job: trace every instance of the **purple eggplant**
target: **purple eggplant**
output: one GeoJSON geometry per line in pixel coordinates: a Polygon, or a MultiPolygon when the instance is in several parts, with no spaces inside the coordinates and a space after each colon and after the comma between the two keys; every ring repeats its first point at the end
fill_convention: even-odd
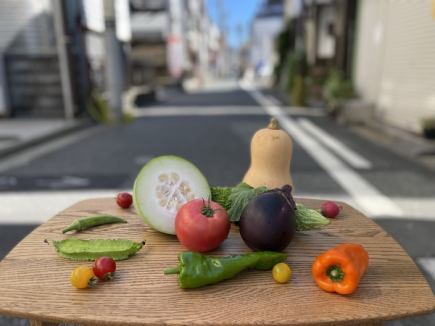
{"type": "Polygon", "coordinates": [[[295,212],[296,206],[291,194],[291,187],[287,185],[282,188],[271,190],[257,196],[251,200],[244,210],[240,218],[239,230],[242,238],[247,245],[253,250],[266,251],[280,251],[286,248],[294,236],[296,229],[296,225],[295,212]]]}

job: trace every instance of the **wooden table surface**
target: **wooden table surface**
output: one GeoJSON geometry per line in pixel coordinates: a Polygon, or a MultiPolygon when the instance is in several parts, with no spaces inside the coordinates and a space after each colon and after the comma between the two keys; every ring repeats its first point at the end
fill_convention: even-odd
{"type": "MultiPolygon", "coordinates": [[[[123,210],[117,207],[114,200],[109,198],[82,201],[63,211],[35,230],[14,248],[0,264],[0,314],[56,322],[73,322],[78,324],[115,325],[127,324],[136,325],[291,325],[343,325],[399,318],[434,311],[435,299],[429,286],[412,260],[395,241],[373,222],[345,203],[341,215],[322,230],[298,233],[287,249],[289,256],[287,261],[293,270],[292,280],[287,284],[281,285],[274,282],[269,271],[246,271],[232,279],[215,285],[193,290],[183,290],[178,287],[176,275],[163,276],[164,268],[177,265],[177,254],[183,249],[175,237],[156,232],[143,225],[133,210],[123,210]],[[59,240],[72,235],[62,235],[61,230],[76,218],[96,214],[111,214],[121,216],[128,220],[128,224],[116,224],[97,227],[75,235],[83,239],[100,238],[124,238],[138,241],[147,240],[146,244],[137,255],[127,260],[118,262],[118,268],[114,280],[100,284],[91,289],[77,290],[69,284],[69,275],[73,269],[82,264],[92,266],[91,262],[75,262],[59,257],[52,246],[44,243],[44,239],[59,240]],[[369,268],[354,295],[344,296],[323,292],[314,284],[310,272],[312,262],[319,253],[341,242],[354,242],[362,244],[368,251],[370,257],[369,268]]],[[[249,251],[239,236],[237,228],[233,227],[229,237],[215,254],[235,254],[249,251]]],[[[310,208],[319,208],[322,201],[305,199],[298,199],[310,208]]]]}

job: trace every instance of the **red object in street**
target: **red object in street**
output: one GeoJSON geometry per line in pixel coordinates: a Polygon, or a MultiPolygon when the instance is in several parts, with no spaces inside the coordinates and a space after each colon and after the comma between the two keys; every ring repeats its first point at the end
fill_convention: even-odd
{"type": "Polygon", "coordinates": [[[132,203],[133,200],[132,195],[126,192],[122,192],[117,195],[116,200],[117,203],[120,207],[125,209],[130,207],[132,203]]]}

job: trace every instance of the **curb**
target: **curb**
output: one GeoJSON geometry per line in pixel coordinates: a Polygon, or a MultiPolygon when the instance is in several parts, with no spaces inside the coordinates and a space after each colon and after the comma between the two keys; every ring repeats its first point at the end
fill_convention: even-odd
{"type": "Polygon", "coordinates": [[[59,137],[68,135],[85,129],[95,125],[91,120],[85,120],[83,121],[78,121],[72,125],[59,129],[55,131],[33,139],[27,141],[23,141],[16,144],[10,147],[0,150],[0,159],[7,157],[25,150],[29,148],[49,141],[59,137]]]}

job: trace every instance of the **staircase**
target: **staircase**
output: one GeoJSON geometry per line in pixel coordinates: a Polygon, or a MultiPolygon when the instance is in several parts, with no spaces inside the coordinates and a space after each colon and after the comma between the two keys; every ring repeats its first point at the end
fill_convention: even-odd
{"type": "Polygon", "coordinates": [[[5,54],[5,60],[6,76],[7,80],[9,97],[9,103],[12,115],[17,116],[59,117],[64,116],[61,81],[57,57],[54,52],[53,54],[5,54]]]}

